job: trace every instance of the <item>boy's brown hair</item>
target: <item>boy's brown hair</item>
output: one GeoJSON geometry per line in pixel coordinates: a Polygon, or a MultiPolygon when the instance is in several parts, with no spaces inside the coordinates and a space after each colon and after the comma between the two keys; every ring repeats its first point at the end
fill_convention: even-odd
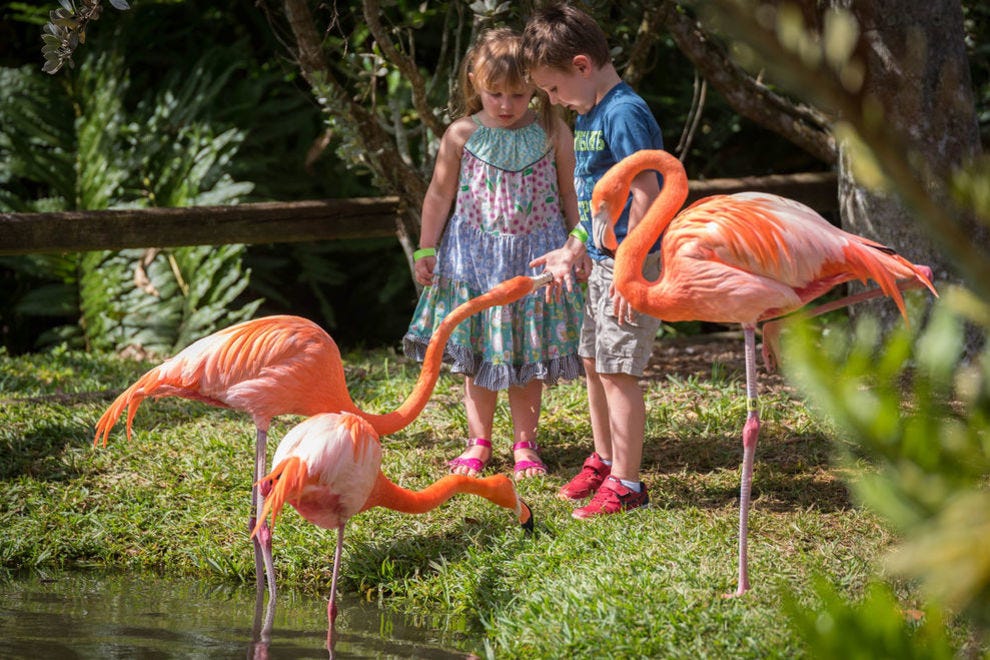
{"type": "Polygon", "coordinates": [[[594,19],[584,12],[565,3],[553,3],[535,11],[528,21],[523,32],[523,57],[528,68],[539,67],[567,69],[576,55],[586,55],[596,67],[604,67],[612,61],[605,33],[594,19]]]}

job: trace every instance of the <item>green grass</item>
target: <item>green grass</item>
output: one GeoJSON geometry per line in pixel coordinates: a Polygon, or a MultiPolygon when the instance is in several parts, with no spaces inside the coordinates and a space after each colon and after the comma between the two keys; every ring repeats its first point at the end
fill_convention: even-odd
{"type": "MultiPolygon", "coordinates": [[[[814,573],[822,574],[857,598],[893,540],[874,515],[854,507],[829,459],[830,431],[789,388],[777,386],[762,395],[764,425],[757,457],[750,539],[752,591],[743,598],[722,598],[735,587],[740,434],[745,412],[741,376],[716,365],[710,377],[652,379],[647,386],[649,414],[643,476],[655,504],[651,509],[589,522],[576,522],[554,492],[574,473],[591,448],[584,387],[580,380],[547,390],[540,440],[550,475],[520,484],[520,491],[536,512],[538,529],[532,538],[522,534],[506,511],[474,498],[461,497],[426,515],[413,517],[378,509],[356,516],[346,530],[342,591],[425,617],[447,629],[444,640],[466,651],[503,657],[795,657],[806,653],[779,610],[783,590],[810,599],[814,573]]],[[[253,557],[247,531],[254,430],[248,416],[174,398],[145,402],[138,413],[131,443],[116,426],[106,448],[92,448],[93,425],[110,400],[149,366],[112,357],[59,351],[14,358],[0,354],[0,530],[0,568],[11,570],[94,565],[252,583],[253,557]]],[[[445,462],[459,451],[465,431],[459,379],[444,375],[422,417],[404,431],[384,439],[383,471],[402,486],[420,488],[446,473],[445,462]]],[[[280,582],[325,596],[329,583],[335,534],[309,525],[289,508],[275,528],[275,555],[280,582]]],[[[411,389],[419,367],[386,350],[344,358],[353,396],[364,408],[382,413],[395,407],[411,389]]],[[[510,421],[503,401],[496,420],[494,471],[510,471],[510,421]]],[[[282,418],[272,426],[270,454],[295,419],[282,418]]],[[[900,595],[907,606],[916,600],[908,591],[900,595]]]]}

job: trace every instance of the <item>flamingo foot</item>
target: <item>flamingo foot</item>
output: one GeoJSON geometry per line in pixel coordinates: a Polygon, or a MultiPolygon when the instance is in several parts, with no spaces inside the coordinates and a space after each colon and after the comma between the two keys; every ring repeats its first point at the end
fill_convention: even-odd
{"type": "Polygon", "coordinates": [[[735,591],[722,594],[722,599],[727,599],[740,597],[746,594],[750,590],[750,586],[747,580],[746,584],[740,583],[735,591]]]}
{"type": "MultiPolygon", "coordinates": [[[[260,546],[264,548],[271,548],[272,542],[272,536],[270,527],[266,523],[262,523],[255,536],[255,542],[260,546]]],[[[253,530],[256,521],[253,517],[250,521],[253,530]]]]}

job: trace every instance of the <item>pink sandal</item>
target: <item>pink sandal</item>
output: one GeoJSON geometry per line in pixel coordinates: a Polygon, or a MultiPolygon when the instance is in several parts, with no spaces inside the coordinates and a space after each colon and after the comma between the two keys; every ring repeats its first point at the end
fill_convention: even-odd
{"type": "MultiPolygon", "coordinates": [[[[477,458],[465,458],[461,455],[447,462],[448,466],[452,469],[459,467],[465,467],[474,472],[476,476],[480,475],[487,464],[487,460],[483,461],[477,458]]],[[[473,438],[466,441],[467,447],[478,446],[486,447],[490,449],[492,446],[490,441],[484,438],[473,438]]]]}
{"type": "MultiPolygon", "coordinates": [[[[545,475],[547,472],[547,466],[540,460],[521,460],[514,463],[514,472],[518,479],[519,473],[534,468],[538,470],[538,474],[530,475],[530,477],[545,475]]],[[[512,446],[513,451],[524,449],[530,449],[536,452],[540,450],[536,443],[528,441],[519,441],[512,446]]]]}

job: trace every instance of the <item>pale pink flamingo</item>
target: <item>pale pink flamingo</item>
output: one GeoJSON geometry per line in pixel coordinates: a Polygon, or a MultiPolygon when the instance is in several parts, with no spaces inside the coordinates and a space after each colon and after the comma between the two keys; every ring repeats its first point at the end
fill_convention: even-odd
{"type": "Polygon", "coordinates": [[[322,528],[336,530],[337,536],[328,606],[329,634],[331,638],[337,611],[335,600],[345,524],[355,514],[377,506],[412,514],[424,513],[437,507],[459,492],[477,495],[514,512],[520,524],[528,531],[532,531],[533,521],[530,509],[516,494],[512,481],[504,474],[481,478],[449,474],[421,491],[410,491],[395,484],[381,472],[381,447],[377,433],[369,422],[351,413],[325,413],[308,418],[290,430],[279,444],[272,462],[273,470],[258,482],[266,500],[254,534],[260,533],[266,518],[271,513],[272,528],[285,503],[290,504],[308,521],[322,528]]]}
{"type": "MultiPolygon", "coordinates": [[[[96,424],[95,445],[102,438],[104,447],[110,431],[123,411],[127,409],[126,434],[130,439],[133,419],[143,399],[176,396],[250,413],[256,428],[254,483],[264,474],[267,446],[267,434],[272,418],[285,414],[308,416],[326,412],[349,412],[366,419],[379,436],[394,433],[414,421],[428,401],[439,376],[444,346],[457,324],[480,310],[517,301],[550,281],[550,275],[536,277],[518,276],[455,308],[437,328],[429,344],[416,385],[404,402],[393,412],[373,415],[357,408],[348,391],[339,350],[332,338],[314,322],[295,316],[271,316],[243,322],[200,339],[146,373],[116,398],[96,424]]],[[[256,485],[252,489],[252,514],[248,523],[254,540],[257,584],[260,592],[264,572],[268,575],[269,602],[275,602],[275,584],[270,535],[265,527],[256,528],[263,504],[256,485]]]]}
{"type": "MultiPolygon", "coordinates": [[[[594,188],[592,203],[596,241],[615,252],[614,286],[633,308],[671,322],[690,320],[741,324],[744,332],[748,416],[742,433],[744,450],[740,494],[738,584],[734,596],[748,591],[748,515],[755,451],[760,428],[755,357],[755,325],[795,311],[843,282],[875,280],[882,294],[892,297],[907,320],[901,289],[924,286],[937,295],[927,267],[912,264],[886,246],[836,228],[804,204],[767,193],[742,193],[704,198],[678,213],[688,194],[687,176],[679,160],[665,151],[642,151],[629,156],[606,173],[594,188]],[[645,215],[617,249],[613,227],[628,196],[633,177],[650,169],[663,174],[663,189],[645,215]],[[661,276],[653,283],[642,276],[642,265],[650,247],[662,233],[661,276]]],[[[867,293],[830,303],[817,310],[832,309],[875,294],[867,293]]],[[[765,351],[774,349],[764,341],[765,351]]]]}

